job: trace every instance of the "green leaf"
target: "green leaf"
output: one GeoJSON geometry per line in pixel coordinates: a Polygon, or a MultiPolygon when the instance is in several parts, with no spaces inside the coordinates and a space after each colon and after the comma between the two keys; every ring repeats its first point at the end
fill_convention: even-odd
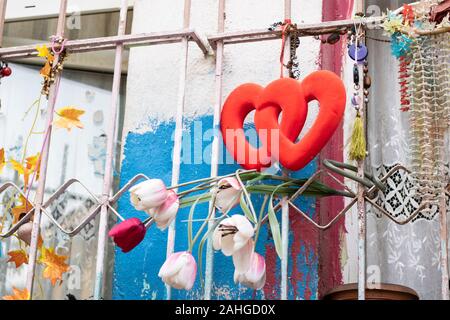
{"type": "Polygon", "coordinates": [[[246,202],[244,197],[245,197],[244,193],[241,193],[240,200],[240,205],[245,215],[252,223],[256,224],[258,222],[256,222],[254,217],[246,202]]]}
{"type": "Polygon", "coordinates": [[[189,213],[188,222],[188,239],[189,247],[188,251],[191,252],[193,248],[192,229],[192,223],[193,217],[195,210],[195,208],[200,200],[200,198],[198,198],[194,203],[191,208],[189,213]]]}
{"type": "Polygon", "coordinates": [[[203,262],[202,257],[203,259],[203,247],[211,232],[215,230],[220,223],[227,217],[223,216],[215,222],[213,226],[207,230],[207,231],[203,236],[199,244],[198,249],[198,260],[197,258],[198,263],[198,267],[200,280],[202,291],[203,293],[204,287],[203,272],[202,268],[203,262]]]}
{"type": "Polygon", "coordinates": [[[273,194],[272,194],[269,201],[268,212],[268,217],[272,235],[274,241],[276,252],[280,259],[282,258],[282,242],[281,237],[280,226],[275,213],[273,205],[273,194]]]}
{"type": "Polygon", "coordinates": [[[198,200],[198,203],[202,203],[207,202],[210,200],[211,196],[210,192],[208,192],[202,194],[188,197],[182,198],[180,201],[180,208],[182,208],[190,206],[198,200]]]}

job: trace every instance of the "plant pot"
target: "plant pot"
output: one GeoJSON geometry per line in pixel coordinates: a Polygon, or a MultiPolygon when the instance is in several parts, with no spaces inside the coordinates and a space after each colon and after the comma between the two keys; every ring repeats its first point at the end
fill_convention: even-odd
{"type": "MultiPolygon", "coordinates": [[[[411,288],[400,285],[381,283],[382,284],[372,285],[371,288],[366,288],[366,300],[419,300],[418,294],[411,288]]],[[[341,285],[333,289],[323,296],[322,300],[357,300],[358,296],[358,287],[357,283],[351,283],[347,284],[341,285]]]]}

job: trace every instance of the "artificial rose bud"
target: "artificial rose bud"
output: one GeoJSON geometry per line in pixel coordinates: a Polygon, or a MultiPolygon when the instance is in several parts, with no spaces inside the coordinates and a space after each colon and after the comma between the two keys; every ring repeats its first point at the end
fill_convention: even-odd
{"type": "Polygon", "coordinates": [[[175,218],[179,208],[179,202],[178,195],[174,191],[170,190],[168,192],[168,196],[162,205],[154,209],[150,209],[148,212],[153,218],[157,225],[160,230],[165,230],[172,222],[175,218]]]}
{"type": "Polygon", "coordinates": [[[190,290],[193,286],[195,281],[197,270],[197,265],[195,260],[191,253],[185,251],[181,252],[173,253],[169,256],[160,269],[158,276],[168,285],[174,288],[179,289],[190,290]]]}
{"type": "Polygon", "coordinates": [[[144,224],[137,218],[130,218],[116,225],[110,230],[108,234],[113,240],[117,246],[121,248],[124,253],[131,251],[135,247],[144,239],[146,232],[146,228],[144,224]]]}
{"type": "Polygon", "coordinates": [[[218,182],[218,191],[216,195],[215,205],[217,209],[223,212],[228,212],[232,208],[237,205],[240,201],[240,195],[242,191],[241,186],[236,178],[230,177],[222,179],[218,182]]]}
{"type": "Polygon", "coordinates": [[[159,179],[149,179],[138,184],[130,188],[130,199],[132,203],[136,210],[145,211],[153,208],[158,207],[164,203],[168,196],[168,192],[165,185],[163,181],[159,179]]]}

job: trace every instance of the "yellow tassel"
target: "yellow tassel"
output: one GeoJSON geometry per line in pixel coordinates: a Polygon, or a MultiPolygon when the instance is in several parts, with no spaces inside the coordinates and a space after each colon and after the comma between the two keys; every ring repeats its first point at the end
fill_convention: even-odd
{"type": "Polygon", "coordinates": [[[363,122],[359,114],[357,114],[354,125],[351,138],[349,155],[349,159],[358,161],[364,159],[366,155],[366,143],[364,133],[363,122]]]}

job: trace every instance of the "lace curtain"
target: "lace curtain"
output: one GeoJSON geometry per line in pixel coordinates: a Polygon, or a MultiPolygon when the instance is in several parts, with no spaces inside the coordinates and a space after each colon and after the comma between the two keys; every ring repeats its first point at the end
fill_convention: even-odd
{"type": "MultiPolygon", "coordinates": [[[[421,299],[441,299],[440,237],[438,208],[433,206],[425,210],[409,223],[402,225],[398,225],[385,216],[381,216],[380,212],[368,205],[367,230],[367,264],[369,268],[376,266],[380,268],[381,282],[404,285],[414,289],[419,295],[421,299]]],[[[398,63],[395,57],[391,55],[389,43],[369,39],[367,45],[369,49],[369,67],[372,79],[369,107],[367,111],[368,121],[368,147],[369,153],[368,170],[382,177],[392,167],[396,164],[401,164],[410,168],[409,150],[410,142],[409,113],[400,111],[400,101],[399,86],[397,77],[398,63]]],[[[420,201],[413,191],[414,181],[408,173],[400,171],[387,180],[387,190],[379,194],[376,201],[394,217],[400,221],[409,217],[412,212],[419,207],[420,201]]],[[[378,39],[384,39],[382,30],[370,30],[367,36],[378,39]]],[[[446,165],[446,174],[448,182],[448,166],[449,142],[448,131],[445,143],[446,165]]],[[[450,204],[447,196],[447,210],[450,204]]]]}

